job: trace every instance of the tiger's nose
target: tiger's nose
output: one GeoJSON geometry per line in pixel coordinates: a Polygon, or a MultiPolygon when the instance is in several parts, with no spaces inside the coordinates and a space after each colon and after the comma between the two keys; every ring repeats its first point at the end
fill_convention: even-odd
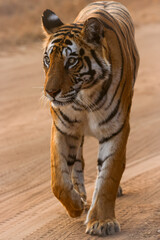
{"type": "Polygon", "coordinates": [[[50,90],[47,89],[45,90],[47,94],[48,93],[51,97],[55,98],[58,94],[58,92],[59,94],[61,90],[60,89],[58,90],[52,90],[54,89],[50,90]]]}

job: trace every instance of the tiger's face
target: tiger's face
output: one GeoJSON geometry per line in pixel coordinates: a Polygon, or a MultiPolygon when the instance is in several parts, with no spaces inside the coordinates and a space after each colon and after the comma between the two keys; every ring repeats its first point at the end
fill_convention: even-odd
{"type": "Polygon", "coordinates": [[[53,106],[59,106],[69,104],[74,102],[81,98],[86,92],[88,95],[88,90],[91,91],[94,86],[104,79],[109,75],[110,71],[110,66],[108,61],[104,59],[102,46],[99,39],[103,36],[96,36],[96,41],[91,41],[84,37],[86,28],[84,29],[83,24],[72,24],[70,25],[63,25],[59,27],[57,31],[50,35],[45,49],[43,61],[46,76],[44,89],[46,97],[50,100],[53,106]]]}

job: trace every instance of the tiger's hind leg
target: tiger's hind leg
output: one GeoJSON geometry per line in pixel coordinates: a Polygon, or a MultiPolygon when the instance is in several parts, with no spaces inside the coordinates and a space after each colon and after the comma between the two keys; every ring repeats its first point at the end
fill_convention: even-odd
{"type": "Polygon", "coordinates": [[[76,160],[72,168],[72,180],[74,188],[74,189],[78,191],[81,197],[85,204],[86,202],[86,192],[84,184],[84,166],[83,151],[83,147],[84,137],[82,137],[82,140],[76,155],[76,160]]]}

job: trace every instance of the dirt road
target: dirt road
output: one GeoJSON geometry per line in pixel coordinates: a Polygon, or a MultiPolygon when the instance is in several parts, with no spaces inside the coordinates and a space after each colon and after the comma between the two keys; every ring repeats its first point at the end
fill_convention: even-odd
{"type": "MultiPolygon", "coordinates": [[[[52,194],[50,184],[50,162],[49,151],[51,119],[48,106],[43,103],[40,99],[43,83],[44,76],[41,63],[42,53],[41,47],[37,46],[33,46],[29,49],[23,49],[19,53],[13,54],[0,55],[0,70],[1,74],[0,81],[1,92],[0,97],[0,201],[0,240],[36,240],[43,239],[47,240],[82,239],[101,239],[87,235],[86,236],[84,223],[85,217],[85,213],[79,218],[75,219],[71,219],[66,213],[64,209],[52,194]]],[[[127,158],[127,167],[122,179],[122,184],[124,196],[117,199],[116,210],[117,218],[121,224],[122,232],[114,236],[108,237],[106,239],[130,240],[139,239],[155,240],[160,239],[160,127],[160,73],[159,69],[160,57],[160,24],[153,24],[139,27],[136,32],[137,44],[140,52],[141,60],[141,64],[139,74],[135,88],[134,98],[131,117],[131,132],[128,145],[127,158]]],[[[84,153],[86,162],[85,179],[88,196],[90,202],[93,191],[96,173],[96,165],[97,143],[93,138],[87,138],[85,142],[84,153]]]]}

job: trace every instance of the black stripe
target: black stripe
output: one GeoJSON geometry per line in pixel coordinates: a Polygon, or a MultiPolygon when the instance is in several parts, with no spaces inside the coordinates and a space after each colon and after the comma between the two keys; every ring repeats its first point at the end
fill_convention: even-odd
{"type": "MultiPolygon", "coordinates": [[[[71,162],[63,153],[61,154],[63,158],[64,158],[67,163],[68,166],[72,166],[75,162],[76,159],[71,159],[71,162]]],[[[68,155],[68,157],[69,157],[69,156],[68,155]]],[[[65,171],[66,171],[66,170],[65,169],[65,171]]]]}
{"type": "Polygon", "coordinates": [[[54,124],[58,132],[59,132],[63,135],[70,137],[76,140],[80,139],[77,137],[62,131],[59,127],[58,129],[58,127],[55,123],[54,121],[54,124]]]}
{"type": "Polygon", "coordinates": [[[58,33],[61,33],[61,31],[63,35],[64,32],[69,32],[71,30],[67,28],[62,28],[64,29],[60,29],[58,32],[57,31],[54,35],[58,33]]]}
{"type": "MultiPolygon", "coordinates": [[[[99,98],[96,100],[94,104],[99,106],[97,106],[97,107],[93,109],[93,111],[97,111],[98,110],[104,105],[106,101],[103,101],[102,104],[99,104],[103,99],[106,94],[107,97],[107,94],[112,82],[112,61],[110,53],[110,48],[109,50],[109,57],[110,69],[111,67],[110,71],[109,78],[106,83],[105,82],[103,86],[102,87],[102,91],[100,95],[99,93],[99,98]]],[[[104,46],[103,46],[104,48],[106,47],[104,46]]]]}
{"type": "Polygon", "coordinates": [[[76,30],[73,29],[72,32],[76,33],[80,33],[80,31],[76,30]]]}
{"type": "Polygon", "coordinates": [[[84,136],[82,136],[82,140],[80,146],[81,148],[83,146],[84,142],[84,136]]]}
{"type": "Polygon", "coordinates": [[[107,123],[113,118],[114,118],[114,117],[117,113],[119,109],[120,104],[120,100],[118,100],[118,102],[116,106],[109,116],[107,117],[108,118],[99,123],[99,126],[101,126],[107,123]]]}
{"type": "Polygon", "coordinates": [[[63,31],[59,31],[59,32],[54,34],[54,37],[62,36],[62,37],[67,35],[68,37],[69,33],[69,32],[65,30],[63,33],[63,31]]]}
{"type": "Polygon", "coordinates": [[[79,55],[75,52],[74,52],[69,55],[71,56],[77,56],[79,55]]]}
{"type": "Polygon", "coordinates": [[[66,25],[61,27],[60,30],[60,31],[63,30],[69,30],[67,29],[71,30],[69,29],[75,29],[76,30],[77,29],[82,30],[82,27],[77,25],[78,24],[73,24],[71,25],[66,25]]]}
{"type": "MultiPolygon", "coordinates": [[[[76,111],[83,111],[85,109],[77,108],[76,106],[72,105],[72,108],[76,111]]],[[[76,103],[75,103],[76,105],[78,104],[76,103]]]]}
{"type": "Polygon", "coordinates": [[[105,161],[114,154],[112,153],[103,159],[98,158],[97,162],[98,166],[102,166],[105,161]]]}
{"type": "Polygon", "coordinates": [[[72,42],[68,39],[66,39],[65,42],[65,44],[70,45],[72,45],[72,42]]]}
{"type": "Polygon", "coordinates": [[[76,160],[76,156],[74,155],[69,154],[68,157],[67,162],[68,166],[70,166],[74,165],[74,164],[76,160]]]}
{"type": "Polygon", "coordinates": [[[90,51],[92,56],[100,67],[103,69],[103,65],[102,64],[98,58],[94,50],[92,50],[90,51]]]}
{"type": "Polygon", "coordinates": [[[81,48],[79,52],[81,56],[83,56],[85,52],[83,48],[81,48]]]}
{"type": "MultiPolygon", "coordinates": [[[[102,12],[97,11],[95,12],[94,13],[103,17],[108,20],[108,21],[114,25],[116,24],[117,26],[117,23],[114,18],[111,14],[102,9],[101,10],[102,12]]],[[[104,20],[100,20],[101,22],[106,24],[109,28],[113,30],[113,28],[106,23],[102,21],[104,20]]]]}
{"type": "Polygon", "coordinates": [[[63,40],[61,39],[63,38],[57,38],[59,39],[52,40],[51,44],[57,43],[63,40]]]}
{"type": "Polygon", "coordinates": [[[62,124],[66,127],[68,127],[65,123],[60,117],[57,112],[56,112],[54,108],[52,108],[52,109],[62,124]]]}
{"type": "Polygon", "coordinates": [[[114,118],[114,117],[117,113],[119,109],[120,104],[122,96],[126,83],[127,82],[124,82],[121,94],[116,106],[115,107],[114,109],[107,118],[99,123],[99,126],[101,126],[107,123],[112,119],[114,118]]]}
{"type": "Polygon", "coordinates": [[[91,62],[89,57],[87,56],[84,57],[84,58],[88,66],[89,70],[90,73],[92,71],[91,66],[91,62]]]}
{"type": "Polygon", "coordinates": [[[75,24],[71,24],[73,25],[67,25],[69,26],[65,25],[65,26],[60,28],[59,31],[54,34],[54,36],[67,35],[70,37],[71,35],[72,37],[75,35],[71,34],[72,30],[74,33],[80,33],[80,32],[82,29],[82,24],[77,24],[79,25],[75,24]]]}
{"type": "Polygon", "coordinates": [[[120,133],[123,129],[126,123],[129,112],[131,107],[131,102],[129,106],[128,107],[128,108],[125,121],[124,122],[118,130],[114,133],[108,137],[106,137],[102,138],[99,142],[100,144],[104,144],[103,143],[108,141],[120,133]]]}
{"type": "Polygon", "coordinates": [[[122,131],[125,125],[125,121],[120,128],[114,133],[108,137],[105,137],[100,140],[99,143],[102,144],[105,142],[109,141],[110,140],[117,135],[122,131]]]}
{"type": "MultiPolygon", "coordinates": [[[[99,96],[94,103],[94,105],[98,105],[104,97],[106,94],[107,96],[107,93],[112,82],[112,73],[111,75],[110,73],[109,78],[107,82],[104,82],[103,86],[102,84],[102,89],[99,95],[99,96]]],[[[95,109],[94,110],[94,111],[99,109],[97,108],[95,109]]]]}
{"type": "Polygon", "coordinates": [[[92,67],[90,59],[88,56],[84,56],[84,58],[87,64],[89,69],[88,72],[81,73],[80,76],[81,77],[85,75],[91,75],[91,77],[92,79],[95,74],[96,73],[95,70],[92,70],[92,67]]]}
{"type": "Polygon", "coordinates": [[[81,121],[75,120],[77,119],[73,120],[72,120],[60,110],[59,111],[61,115],[65,121],[71,124],[78,123],[81,121]]]}
{"type": "Polygon", "coordinates": [[[75,162],[73,161],[67,161],[67,165],[69,166],[73,166],[75,162]]]}

